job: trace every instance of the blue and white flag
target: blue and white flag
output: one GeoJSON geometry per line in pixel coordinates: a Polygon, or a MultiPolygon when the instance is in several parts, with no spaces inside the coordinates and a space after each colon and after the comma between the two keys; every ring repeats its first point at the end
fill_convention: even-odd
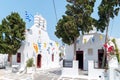
{"type": "Polygon", "coordinates": [[[25,12],[25,16],[26,20],[30,21],[28,22],[32,21],[33,17],[31,14],[26,11],[25,12]]]}

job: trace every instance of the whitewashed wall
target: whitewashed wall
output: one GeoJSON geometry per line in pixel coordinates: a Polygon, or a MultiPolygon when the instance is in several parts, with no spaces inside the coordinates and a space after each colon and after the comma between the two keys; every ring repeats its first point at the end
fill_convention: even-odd
{"type": "Polygon", "coordinates": [[[2,66],[7,65],[8,55],[6,54],[0,54],[0,65],[2,66]]]}
{"type": "Polygon", "coordinates": [[[94,67],[95,63],[94,65],[94,61],[90,60],[88,62],[88,75],[89,79],[93,79],[102,80],[108,80],[108,76],[109,78],[108,73],[109,72],[105,71],[105,69],[98,69],[94,67]]]}
{"type": "Polygon", "coordinates": [[[72,45],[68,45],[70,46],[66,45],[65,48],[65,59],[69,60],[73,60],[74,52],[74,46],[72,45]]]}
{"type": "MultiPolygon", "coordinates": [[[[95,60],[93,61],[98,62],[98,49],[102,49],[103,46],[105,41],[105,36],[95,32],[95,33],[86,34],[83,36],[81,36],[77,39],[77,43],[76,47],[77,45],[76,51],[83,51],[84,58],[83,56],[84,62],[84,66],[83,64],[84,68],[82,69],[87,70],[88,70],[88,60],[95,60]],[[90,54],[88,53],[88,49],[92,49],[93,50],[92,54],[90,54]],[[102,38],[99,37],[102,36],[102,38]],[[85,41],[86,39],[86,43],[85,41]]],[[[68,46],[68,44],[65,48],[66,54],[66,59],[73,59],[73,50],[74,52],[73,48],[74,50],[73,46],[68,46]]]]}
{"type": "MultiPolygon", "coordinates": [[[[76,47],[76,51],[83,51],[84,57],[83,56],[84,62],[84,66],[83,64],[84,68],[82,69],[87,70],[88,70],[88,60],[94,60],[97,64],[98,60],[98,49],[100,49],[104,48],[105,40],[105,35],[103,34],[98,33],[93,31],[92,33],[86,34],[82,36],[82,35],[79,37],[78,38],[76,43],[77,43],[76,47]],[[93,49],[93,53],[91,54],[88,53],[88,49],[93,49]],[[86,44],[85,42],[86,39],[86,44]]],[[[68,59],[72,60],[73,58],[73,52],[74,50],[73,45],[66,45],[65,48],[66,59],[68,59]]],[[[117,39],[115,38],[117,44],[119,49],[120,49],[120,44],[117,43],[120,43],[120,39],[117,39]]],[[[110,40],[114,39],[112,38],[114,37],[110,37],[110,40]]]]}
{"type": "Polygon", "coordinates": [[[22,45],[20,49],[19,48],[18,52],[21,52],[21,65],[24,66],[26,65],[26,61],[30,58],[33,58],[34,60],[34,64],[37,65],[37,58],[38,54],[42,54],[40,55],[42,56],[41,61],[42,61],[41,64],[42,65],[41,68],[48,68],[55,67],[59,67],[59,45],[57,46],[55,41],[50,40],[49,36],[47,32],[46,21],[41,15],[35,15],[34,20],[34,24],[30,29],[26,30],[25,36],[25,40],[22,45]],[[33,46],[33,43],[38,45],[38,43],[41,43],[41,49],[38,50],[38,53],[35,50],[33,46]],[[50,49],[50,53],[48,53],[47,49],[49,46],[51,50],[50,49]],[[54,54],[54,61],[52,61],[52,54],[54,54]],[[44,46],[44,43],[46,43],[46,48],[42,47],[44,46]],[[49,44],[52,43],[52,46],[49,44]],[[54,50],[51,49],[55,48],[54,49],[54,50]]]}

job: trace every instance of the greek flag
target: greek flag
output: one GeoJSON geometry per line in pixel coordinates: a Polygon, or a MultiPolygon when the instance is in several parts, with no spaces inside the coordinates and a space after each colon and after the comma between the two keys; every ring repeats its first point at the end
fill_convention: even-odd
{"type": "Polygon", "coordinates": [[[26,11],[25,12],[25,16],[26,20],[30,21],[28,22],[32,21],[33,17],[31,14],[26,11]]]}

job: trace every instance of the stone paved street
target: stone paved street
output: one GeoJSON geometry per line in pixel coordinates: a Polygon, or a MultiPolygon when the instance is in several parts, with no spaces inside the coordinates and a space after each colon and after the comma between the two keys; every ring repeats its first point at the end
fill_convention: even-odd
{"type": "Polygon", "coordinates": [[[32,80],[32,78],[31,74],[21,74],[13,73],[11,68],[6,68],[8,69],[0,69],[0,80],[30,80],[30,77],[32,80]]]}
{"type": "Polygon", "coordinates": [[[83,71],[82,73],[82,70],[80,75],[86,76],[85,78],[82,78],[82,76],[78,78],[69,78],[71,77],[67,78],[69,77],[64,77],[60,78],[61,76],[61,69],[59,68],[56,69],[42,70],[38,70],[34,73],[32,74],[28,74],[24,73],[26,74],[21,74],[13,73],[12,74],[11,69],[0,69],[0,80],[88,80],[87,77],[87,75],[86,72],[83,71]]]}

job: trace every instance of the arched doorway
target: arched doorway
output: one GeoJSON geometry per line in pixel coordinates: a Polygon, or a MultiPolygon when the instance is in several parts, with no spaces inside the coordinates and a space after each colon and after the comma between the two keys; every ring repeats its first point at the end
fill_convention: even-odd
{"type": "Polygon", "coordinates": [[[41,58],[42,58],[41,54],[38,54],[37,59],[37,68],[41,68],[41,58]]]}
{"type": "Polygon", "coordinates": [[[84,56],[83,51],[76,51],[76,60],[80,61],[79,62],[78,66],[80,70],[81,68],[83,70],[84,65],[83,67],[84,63],[84,58],[83,60],[84,56]]]}
{"type": "MultiPolygon", "coordinates": [[[[98,49],[98,67],[101,68],[102,68],[102,62],[104,53],[104,49],[98,49]]],[[[105,55],[105,60],[104,65],[106,65],[107,61],[107,57],[105,55]]]]}
{"type": "Polygon", "coordinates": [[[52,62],[54,62],[54,54],[52,54],[52,62]]]}
{"type": "Polygon", "coordinates": [[[17,53],[17,63],[20,63],[21,61],[21,53],[17,53]]]}

